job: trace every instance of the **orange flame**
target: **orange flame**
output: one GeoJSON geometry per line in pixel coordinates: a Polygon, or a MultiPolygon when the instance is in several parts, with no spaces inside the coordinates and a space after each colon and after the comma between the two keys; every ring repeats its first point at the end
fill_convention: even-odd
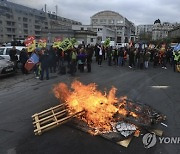
{"type": "MultiPolygon", "coordinates": [[[[54,91],[56,97],[62,102],[66,104],[68,109],[70,113],[74,113],[82,111],[85,111],[85,114],[81,117],[83,121],[87,122],[87,123],[90,127],[95,129],[97,131],[98,129],[98,132],[109,131],[113,128],[112,127],[110,123],[115,121],[113,117],[116,113],[119,113],[125,116],[126,115],[128,114],[126,110],[123,107],[124,101],[126,97],[120,100],[122,101],[119,106],[115,104],[119,103],[119,99],[115,96],[117,88],[113,87],[112,87],[108,94],[104,93],[104,94],[100,91],[97,90],[97,86],[95,83],[91,83],[87,85],[85,85],[78,81],[74,81],[71,85],[71,90],[69,90],[67,85],[63,83],[60,83],[54,87],[53,91],[54,91]]],[[[133,113],[130,114],[133,116],[133,113]]]]}

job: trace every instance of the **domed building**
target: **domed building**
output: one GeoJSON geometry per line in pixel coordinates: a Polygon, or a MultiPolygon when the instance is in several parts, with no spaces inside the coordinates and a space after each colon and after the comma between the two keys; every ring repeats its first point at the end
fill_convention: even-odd
{"type": "Polygon", "coordinates": [[[158,19],[154,21],[154,23],[152,31],[152,40],[160,40],[168,37],[168,31],[172,30],[174,26],[175,25],[168,22],[165,22],[161,23],[160,19],[158,19]]]}
{"type": "Polygon", "coordinates": [[[119,14],[119,13],[112,11],[102,11],[95,14],[91,17],[91,25],[94,26],[104,26],[112,29],[115,30],[115,42],[120,43],[126,43],[130,42],[130,40],[134,41],[135,39],[135,27],[134,23],[133,23],[126,18],[119,14]]]}

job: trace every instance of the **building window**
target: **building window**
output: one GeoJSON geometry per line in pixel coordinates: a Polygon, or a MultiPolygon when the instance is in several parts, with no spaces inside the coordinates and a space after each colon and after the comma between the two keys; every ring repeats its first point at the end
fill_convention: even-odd
{"type": "Polygon", "coordinates": [[[28,30],[24,30],[24,34],[28,34],[28,30]]]}
{"type": "Polygon", "coordinates": [[[7,32],[11,32],[11,28],[7,28],[7,32]]]}
{"type": "Polygon", "coordinates": [[[123,20],[117,20],[117,24],[122,24],[123,22],[123,20]]]}
{"type": "Polygon", "coordinates": [[[100,23],[106,24],[104,23],[106,23],[106,19],[100,19],[100,23]]]}
{"type": "Polygon", "coordinates": [[[91,42],[95,41],[93,40],[95,39],[91,38],[91,42]]]}
{"type": "Polygon", "coordinates": [[[12,35],[7,35],[8,38],[12,38],[12,35]]]}
{"type": "Polygon", "coordinates": [[[28,20],[28,19],[24,17],[23,20],[23,22],[27,22],[28,20]]]}
{"type": "Polygon", "coordinates": [[[108,20],[109,24],[114,24],[114,20],[112,19],[110,19],[108,20]]]}
{"type": "Polygon", "coordinates": [[[11,22],[9,21],[6,22],[7,26],[11,26],[11,22]]]}
{"type": "Polygon", "coordinates": [[[28,24],[23,24],[24,29],[25,28],[28,28],[28,24]]]}
{"type": "Polygon", "coordinates": [[[102,28],[98,28],[97,31],[102,31],[102,28]]]}
{"type": "Polygon", "coordinates": [[[35,26],[34,25],[35,29],[40,29],[40,26],[36,25],[35,26]]]}
{"type": "Polygon", "coordinates": [[[92,23],[95,24],[99,23],[98,22],[98,19],[92,19],[92,23]]]}
{"type": "Polygon", "coordinates": [[[84,27],[81,27],[82,32],[84,29],[84,27]]]}

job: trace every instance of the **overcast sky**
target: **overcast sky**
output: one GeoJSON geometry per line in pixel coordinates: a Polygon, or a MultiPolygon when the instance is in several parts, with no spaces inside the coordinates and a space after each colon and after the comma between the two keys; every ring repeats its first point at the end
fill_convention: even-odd
{"type": "Polygon", "coordinates": [[[44,8],[44,4],[47,4],[47,10],[50,11],[56,11],[55,7],[57,4],[58,8],[58,15],[75,20],[82,22],[82,24],[90,24],[90,17],[99,11],[110,10],[117,12],[131,21],[136,25],[143,24],[153,24],[154,21],[159,18],[162,22],[169,22],[173,23],[177,22],[180,23],[180,0],[9,0],[9,1],[20,4],[30,7],[35,8],[40,10],[40,9],[44,8]]]}

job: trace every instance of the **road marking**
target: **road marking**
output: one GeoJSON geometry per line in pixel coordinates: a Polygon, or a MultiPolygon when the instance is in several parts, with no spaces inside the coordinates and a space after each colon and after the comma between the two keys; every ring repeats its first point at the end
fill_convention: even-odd
{"type": "Polygon", "coordinates": [[[150,86],[150,87],[158,89],[166,89],[170,87],[168,86],[150,86]]]}

